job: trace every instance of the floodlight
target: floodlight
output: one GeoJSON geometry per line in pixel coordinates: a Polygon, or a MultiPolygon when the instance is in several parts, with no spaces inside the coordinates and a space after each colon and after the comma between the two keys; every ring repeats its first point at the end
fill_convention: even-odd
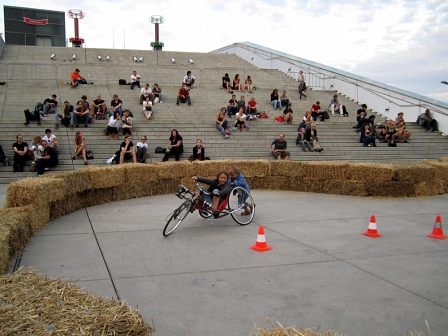
{"type": "Polygon", "coordinates": [[[75,54],[74,55],[73,53],[72,58],[74,61],[77,57],[77,55],[75,54]]]}
{"type": "Polygon", "coordinates": [[[54,60],[55,60],[56,54],[52,53],[50,56],[51,59],[54,60]]]}
{"type": "Polygon", "coordinates": [[[190,58],[189,60],[190,64],[193,64],[195,62],[190,58]]]}
{"type": "Polygon", "coordinates": [[[142,56],[139,58],[139,62],[142,62],[143,61],[143,57],[142,56]]]}
{"type": "Polygon", "coordinates": [[[174,57],[173,59],[172,57],[171,62],[174,63],[176,62],[174,57]]]}
{"type": "Polygon", "coordinates": [[[136,63],[138,60],[136,56],[134,56],[133,59],[136,63]]]}
{"type": "Polygon", "coordinates": [[[97,58],[100,62],[102,58],[100,55],[97,55],[97,58]]]}
{"type": "Polygon", "coordinates": [[[442,81],[441,83],[448,85],[448,82],[446,81],[442,81]]]}
{"type": "Polygon", "coordinates": [[[109,61],[110,60],[110,56],[108,54],[106,57],[106,61],[109,61]]]}

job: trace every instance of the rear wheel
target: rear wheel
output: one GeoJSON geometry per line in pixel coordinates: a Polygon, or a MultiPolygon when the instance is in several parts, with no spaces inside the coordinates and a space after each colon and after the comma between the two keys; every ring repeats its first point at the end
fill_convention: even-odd
{"type": "Polygon", "coordinates": [[[235,187],[231,192],[228,203],[229,210],[232,217],[238,224],[242,225],[246,225],[252,222],[255,212],[255,205],[252,197],[250,193],[241,187],[235,187]]]}
{"type": "Polygon", "coordinates": [[[167,221],[163,231],[163,234],[165,237],[170,235],[181,223],[184,218],[188,215],[191,203],[191,201],[190,200],[186,200],[174,211],[167,221]]]}

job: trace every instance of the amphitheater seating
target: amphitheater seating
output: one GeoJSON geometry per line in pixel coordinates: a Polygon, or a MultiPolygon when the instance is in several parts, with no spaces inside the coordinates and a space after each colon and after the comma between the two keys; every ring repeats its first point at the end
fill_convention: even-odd
{"type": "MultiPolygon", "coordinates": [[[[324,108],[335,91],[320,91],[309,88],[306,100],[298,100],[297,83],[294,79],[279,71],[257,68],[234,55],[205,53],[137,51],[133,50],[87,49],[18,46],[6,45],[0,64],[0,81],[7,81],[6,85],[0,86],[0,94],[3,104],[0,108],[0,122],[3,132],[0,142],[11,162],[13,155],[11,146],[17,134],[23,134],[26,142],[30,142],[35,135],[43,135],[45,128],[51,128],[58,138],[60,149],[60,165],[53,170],[68,171],[84,166],[82,159],[72,160],[74,134],[78,129],[64,128],[54,129],[54,115],[47,115],[40,127],[34,123],[24,127],[23,109],[30,108],[55,92],[59,102],[67,100],[74,104],[84,93],[91,102],[99,92],[109,105],[114,93],[124,102],[124,107],[134,112],[133,135],[134,143],[142,135],[147,135],[149,145],[152,152],[157,146],[166,147],[171,129],[176,128],[183,137],[185,152],[180,159],[187,159],[197,139],[201,137],[208,156],[212,159],[236,158],[271,159],[269,152],[269,143],[283,133],[288,143],[292,161],[327,160],[377,162],[402,162],[438,158],[448,152],[447,138],[439,133],[427,133],[413,122],[406,122],[413,133],[409,144],[399,144],[397,148],[390,148],[385,144],[378,144],[378,148],[363,148],[358,141],[359,137],[352,128],[355,122],[355,113],[361,103],[340,94],[339,101],[346,106],[350,114],[349,118],[335,117],[323,123],[316,122],[321,145],[325,150],[321,153],[304,153],[295,144],[297,126],[305,111],[318,99],[324,108]],[[252,95],[256,98],[260,111],[267,111],[269,118],[250,122],[250,130],[246,132],[233,132],[230,139],[223,139],[214,126],[215,115],[222,106],[226,106],[230,96],[226,90],[220,90],[221,78],[226,71],[232,77],[238,72],[243,81],[249,74],[258,88],[251,94],[244,92],[247,102],[252,95]],[[136,70],[142,78],[142,83],[158,83],[163,93],[163,103],[154,105],[153,120],[147,121],[140,112],[139,92],[117,84],[120,77],[129,81],[132,70],[136,70]],[[273,88],[286,89],[292,103],[295,119],[292,125],[284,125],[273,120],[283,111],[274,111],[268,99],[273,88]],[[176,105],[176,95],[186,71],[191,70],[198,83],[191,92],[192,106],[176,105]],[[71,89],[69,83],[69,73],[79,67],[82,75],[94,85],[81,85],[76,89],[71,89]],[[143,56],[143,62],[133,62],[133,56],[143,56]],[[52,52],[57,55],[53,62],[49,56],[52,52]],[[77,52],[77,60],[72,59],[73,52],[77,52]],[[193,65],[188,62],[189,58],[194,60],[193,65]],[[110,55],[110,60],[106,61],[106,55],[110,55]],[[103,56],[100,62],[97,55],[103,56]],[[170,61],[175,57],[176,63],[170,61]]],[[[80,128],[88,140],[88,149],[94,153],[95,159],[89,162],[95,165],[106,165],[106,161],[118,150],[120,141],[108,140],[102,131],[108,121],[95,120],[88,128],[80,128]]],[[[0,166],[0,183],[6,183],[22,177],[35,175],[29,172],[13,174],[11,166],[0,166]]],[[[161,161],[163,155],[152,153],[147,162],[161,161]]],[[[380,115],[376,115],[379,122],[386,120],[380,115]]],[[[242,93],[236,92],[238,100],[242,93]]]]}

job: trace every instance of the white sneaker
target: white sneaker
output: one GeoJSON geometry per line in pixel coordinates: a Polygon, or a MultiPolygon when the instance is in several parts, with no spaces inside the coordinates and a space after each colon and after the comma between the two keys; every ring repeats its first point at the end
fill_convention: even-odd
{"type": "Polygon", "coordinates": [[[332,115],[333,116],[335,116],[334,112],[332,115]]]}
{"type": "Polygon", "coordinates": [[[226,134],[224,137],[224,139],[230,138],[230,136],[226,134]]]}
{"type": "Polygon", "coordinates": [[[159,101],[159,103],[163,103],[163,101],[159,101]]]}

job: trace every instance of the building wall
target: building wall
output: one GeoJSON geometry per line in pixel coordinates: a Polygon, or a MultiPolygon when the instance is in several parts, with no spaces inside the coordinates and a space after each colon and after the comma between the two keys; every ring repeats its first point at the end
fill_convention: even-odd
{"type": "Polygon", "coordinates": [[[65,22],[65,13],[58,11],[7,6],[4,6],[5,39],[5,43],[9,44],[26,45],[37,46],[35,45],[57,46],[66,47],[65,22]],[[31,20],[47,20],[47,24],[33,24],[31,20]],[[25,22],[25,18],[31,19],[30,23],[25,22]]]}

